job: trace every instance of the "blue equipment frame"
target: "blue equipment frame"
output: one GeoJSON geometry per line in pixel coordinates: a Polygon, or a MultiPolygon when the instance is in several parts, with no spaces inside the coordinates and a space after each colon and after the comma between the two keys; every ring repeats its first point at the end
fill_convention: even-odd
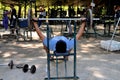
{"type": "MultiPolygon", "coordinates": [[[[49,80],[62,79],[72,79],[76,80],[80,78],[76,75],[76,20],[77,19],[73,19],[72,18],[68,20],[75,20],[74,21],[74,53],[65,53],[61,55],[55,54],[50,54],[49,45],[49,41],[50,35],[49,34],[50,30],[49,29],[49,25],[48,21],[46,22],[47,28],[47,44],[48,48],[47,59],[47,76],[49,76],[45,78],[45,80],[49,80]],[[67,76],[67,70],[66,59],[61,58],[63,59],[61,60],[64,60],[65,64],[65,76],[63,77],[58,77],[58,60],[60,60],[62,59],[57,57],[59,56],[74,56],[74,62],[73,60],[74,64],[74,67],[73,65],[74,68],[73,67],[74,70],[73,76],[67,76]],[[51,56],[55,56],[57,58],[53,60],[56,60],[56,71],[57,77],[51,77],[50,68],[50,61],[51,63],[50,58],[51,56]]],[[[54,20],[55,19],[48,19],[50,20],[54,20]]],[[[77,20],[80,20],[80,18],[78,18],[77,20]]],[[[55,20],[60,20],[61,19],[57,19],[55,20]]],[[[67,19],[65,19],[67,20],[69,19],[67,19]]]]}

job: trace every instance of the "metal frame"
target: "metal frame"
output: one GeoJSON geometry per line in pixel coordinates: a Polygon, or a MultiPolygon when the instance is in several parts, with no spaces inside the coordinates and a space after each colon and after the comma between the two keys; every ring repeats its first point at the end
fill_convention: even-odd
{"type": "Polygon", "coordinates": [[[72,79],[76,80],[80,78],[76,75],[76,21],[78,20],[82,20],[79,18],[64,18],[66,19],[62,18],[42,18],[38,20],[46,20],[47,30],[47,44],[48,48],[47,59],[47,78],[46,76],[45,80],[49,80],[62,79],[72,79]],[[64,60],[65,64],[65,76],[63,77],[58,77],[58,60],[59,60],[55,54],[50,54],[49,45],[49,37],[50,39],[49,30],[49,25],[48,20],[74,20],[75,21],[74,24],[74,53],[71,53],[67,55],[70,56],[74,56],[74,62],[73,60],[74,64],[73,66],[74,72],[72,76],[67,76],[67,69],[66,60],[64,60]],[[52,55],[56,56],[56,60],[55,58],[56,62],[56,73],[57,77],[51,77],[50,68],[50,64],[51,60],[50,62],[50,56],[52,56],[52,55]]]}
{"type": "MultiPolygon", "coordinates": [[[[26,39],[32,40],[32,29],[29,29],[31,28],[27,25],[29,24],[27,24],[28,22],[27,18],[19,18],[18,21],[19,30],[18,30],[20,34],[20,29],[23,29],[23,37],[24,41],[28,40],[26,39]],[[26,22],[27,22],[27,23],[26,23],[26,22]]],[[[21,35],[17,35],[17,40],[18,42],[20,37],[21,39],[22,36],[21,35]]]]}
{"type": "MultiPolygon", "coordinates": [[[[64,20],[62,21],[69,20],[67,21],[71,20],[69,21],[74,20],[74,21],[81,20],[85,20],[87,18],[39,18],[39,20],[47,20],[45,21],[54,20],[59,20],[57,21],[64,20]]],[[[93,18],[93,20],[100,20],[100,18],[93,18]]]]}

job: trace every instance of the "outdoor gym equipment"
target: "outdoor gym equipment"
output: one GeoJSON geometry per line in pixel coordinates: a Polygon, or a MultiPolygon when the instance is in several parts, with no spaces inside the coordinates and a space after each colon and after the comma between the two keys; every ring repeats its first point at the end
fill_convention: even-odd
{"type": "MultiPolygon", "coordinates": [[[[23,32],[24,37],[23,35],[24,40],[30,39],[31,41],[32,39],[32,34],[33,26],[32,21],[33,17],[32,12],[32,7],[30,7],[30,10],[29,8],[27,18],[20,18],[18,19],[20,24],[19,25],[20,28],[24,28],[24,34],[23,32]]],[[[93,18],[92,13],[92,11],[90,10],[86,10],[88,11],[86,12],[90,14],[85,14],[87,15],[83,18],[84,17],[74,18],[46,18],[48,17],[44,18],[39,18],[40,22],[42,20],[46,21],[44,20],[52,20],[65,21],[66,20],[67,21],[76,20],[74,21],[79,20],[80,20],[80,21],[84,19],[86,20],[86,27],[87,25],[86,30],[86,34],[89,34],[90,31],[88,31],[90,26],[90,30],[92,28],[94,31],[95,37],[96,35],[96,34],[95,30],[93,26],[90,25],[92,25],[94,20],[101,20],[98,18],[93,18]]],[[[19,40],[19,35],[17,39],[19,40]]]]}
{"type": "MultiPolygon", "coordinates": [[[[49,49],[48,50],[47,57],[47,73],[48,77],[45,78],[45,80],[58,79],[75,79],[76,80],[80,78],[76,75],[76,39],[75,41],[76,37],[75,35],[76,33],[76,21],[78,20],[82,20],[79,18],[50,18],[46,19],[47,21],[46,26],[47,24],[47,38],[48,36],[47,40],[47,44],[48,48],[49,48],[49,26],[48,21],[51,20],[68,20],[72,21],[70,20],[74,21],[74,51],[75,52],[71,53],[66,52],[61,54],[54,52],[54,54],[51,54],[49,49]],[[73,66],[73,72],[74,70],[73,75],[69,76],[67,74],[67,67],[66,63],[67,63],[66,59],[62,58],[64,59],[62,59],[64,61],[65,65],[65,76],[60,77],[62,76],[57,76],[59,75],[58,72],[58,60],[61,60],[61,59],[59,59],[59,56],[73,56],[74,57],[73,62],[74,63],[73,66]],[[56,57],[55,61],[56,59],[56,77],[51,77],[50,68],[50,58],[51,56],[55,56],[56,57]]],[[[84,20],[83,17],[82,19],[84,20]]]]}
{"type": "MultiPolygon", "coordinates": [[[[92,26],[92,23],[90,23],[94,20],[99,20],[99,18],[88,18],[90,20],[86,20],[87,18],[87,17],[83,18],[40,18],[37,20],[35,21],[37,21],[41,20],[46,21],[47,31],[46,29],[47,37],[47,47],[49,48],[49,37],[50,39],[49,31],[50,33],[49,26],[49,21],[51,20],[55,21],[54,20],[58,21],[56,20],[61,21],[59,20],[63,21],[67,20],[68,21],[74,21],[74,52],[69,54],[69,52],[67,55],[63,54],[64,55],[59,55],[51,54],[49,49],[48,49],[47,58],[47,73],[48,77],[45,78],[45,80],[56,79],[75,79],[76,80],[80,78],[76,75],[76,39],[75,41],[76,37],[76,21],[80,21],[84,20],[88,21],[92,26]],[[67,66],[66,63],[67,63],[65,59],[63,59],[65,63],[65,76],[61,77],[58,76],[58,64],[57,60],[59,60],[59,58],[56,58],[59,56],[73,56],[74,57],[73,62],[74,63],[73,66],[73,75],[72,76],[68,76],[67,73],[67,68],[66,70],[67,66]],[[50,68],[50,56],[55,56],[56,57],[55,61],[56,59],[56,65],[57,63],[56,68],[56,76],[58,77],[51,77],[50,68]]],[[[32,23],[32,18],[33,20],[31,13],[29,17],[28,15],[28,23],[32,23]]],[[[89,17],[92,15],[88,15],[89,17]]]]}
{"type": "Polygon", "coordinates": [[[12,60],[7,64],[0,64],[0,66],[7,66],[11,69],[13,69],[14,66],[16,66],[16,68],[22,68],[23,70],[23,72],[27,72],[29,69],[30,71],[33,75],[36,71],[36,66],[34,65],[31,66],[31,68],[29,68],[28,64],[14,64],[13,60],[12,60]]]}
{"type": "MultiPolygon", "coordinates": [[[[72,53],[65,52],[64,54],[58,55],[60,53],[57,53],[51,54],[49,49],[48,49],[47,58],[47,73],[48,77],[45,78],[45,80],[56,79],[75,79],[76,80],[80,78],[76,75],[76,39],[75,41],[76,37],[76,21],[80,20],[78,21],[86,20],[86,18],[40,18],[37,20],[33,20],[37,22],[40,20],[42,20],[46,21],[47,31],[46,29],[47,37],[47,47],[49,48],[49,40],[50,36],[49,31],[49,21],[51,20],[55,21],[54,20],[58,21],[57,20],[61,21],[60,20],[62,21],[63,19],[63,21],[68,20],[66,21],[70,20],[68,21],[74,21],[74,52],[72,53]],[[57,57],[59,57],[60,56],[73,56],[74,57],[73,62],[74,63],[73,66],[73,71],[74,71],[72,76],[68,76],[67,73],[67,67],[66,63],[67,63],[66,59],[62,58],[64,59],[62,59],[65,63],[65,76],[59,77],[61,76],[57,76],[59,75],[58,72],[58,60],[62,60],[57,57]],[[57,58],[53,59],[56,60],[56,77],[51,77],[50,68],[50,63],[51,59],[50,58],[51,56],[55,56],[57,58]]],[[[31,19],[30,21],[32,21],[31,19]]]]}
{"type": "Polygon", "coordinates": [[[32,65],[30,69],[28,64],[26,64],[22,66],[15,66],[20,69],[22,68],[22,69],[24,73],[28,72],[29,69],[30,71],[33,75],[36,71],[36,66],[34,65],[32,65]]]}
{"type": "MultiPolygon", "coordinates": [[[[36,0],[29,0],[28,3],[29,1],[30,8],[28,9],[28,13],[27,18],[22,19],[24,18],[18,18],[19,26],[20,29],[21,27],[24,31],[23,30],[23,35],[17,35],[17,39],[19,42],[19,38],[23,38],[25,42],[27,40],[32,40],[32,35],[33,27],[31,22],[30,21],[32,17],[32,9],[33,3],[35,7],[36,5],[36,0]]],[[[36,8],[35,9],[36,11],[36,8]]],[[[35,12],[35,14],[36,14],[36,13],[35,12]]],[[[20,30],[19,29],[19,31],[20,31],[20,30]]]]}
{"type": "MultiPolygon", "coordinates": [[[[86,19],[86,22],[91,26],[93,24],[93,20],[101,20],[98,18],[93,18],[92,14],[92,10],[90,9],[86,11],[88,12],[87,13],[85,17],[84,18],[80,17],[82,18],[39,18],[39,20],[69,20],[67,21],[76,20],[82,20],[86,19]]],[[[33,10],[29,9],[28,14],[27,18],[28,16],[28,25],[31,26],[31,25],[32,21],[31,23],[32,19],[32,12],[31,11],[33,10]]]]}

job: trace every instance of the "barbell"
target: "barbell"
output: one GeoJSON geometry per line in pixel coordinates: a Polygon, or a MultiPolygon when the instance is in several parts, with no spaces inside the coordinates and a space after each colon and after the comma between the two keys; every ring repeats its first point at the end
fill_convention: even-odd
{"type": "MultiPolygon", "coordinates": [[[[101,20],[98,18],[93,18],[92,11],[93,10],[89,9],[87,11],[86,9],[86,14],[84,18],[80,17],[82,18],[39,18],[39,20],[45,20],[43,21],[47,20],[45,21],[54,20],[64,20],[62,21],[69,20],[86,20],[87,25],[91,27],[92,27],[93,23],[93,20],[101,20]]],[[[28,11],[28,19],[27,17],[28,21],[28,27],[30,27],[31,29],[32,25],[32,21],[31,23],[32,19],[32,10],[31,7],[28,11]]]]}

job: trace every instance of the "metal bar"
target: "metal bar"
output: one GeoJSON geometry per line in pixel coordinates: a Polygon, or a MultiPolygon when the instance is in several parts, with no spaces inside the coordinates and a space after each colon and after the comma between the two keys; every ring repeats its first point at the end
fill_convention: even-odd
{"type": "Polygon", "coordinates": [[[76,77],[76,20],[74,23],[74,77],[76,77]]]}
{"type": "Polygon", "coordinates": [[[80,20],[85,19],[87,18],[39,18],[39,20],[80,20]]]}
{"type": "MultiPolygon", "coordinates": [[[[72,80],[70,79],[78,80],[79,78],[80,77],[75,77],[71,76],[69,77],[51,77],[50,80],[63,79],[69,79],[72,80]]],[[[45,78],[45,80],[48,80],[48,78],[45,78]]]]}
{"type": "MultiPolygon", "coordinates": [[[[49,20],[47,21],[52,20],[85,20],[87,18],[39,18],[39,20],[49,20]]],[[[27,18],[19,18],[19,20],[24,21],[22,20],[27,20],[27,18]]],[[[93,20],[100,20],[100,18],[93,18],[93,20]]]]}
{"type": "Polygon", "coordinates": [[[0,64],[0,66],[7,66],[7,64],[0,64]]]}
{"type": "Polygon", "coordinates": [[[30,29],[30,40],[32,40],[32,31],[30,29]]]}
{"type": "MultiPolygon", "coordinates": [[[[56,75],[58,79],[58,59],[56,59],[56,75]]],[[[58,58],[57,56],[56,58],[58,58]]]]}
{"type": "MultiPolygon", "coordinates": [[[[71,56],[75,54],[73,53],[68,53],[67,57],[68,56],[71,56]]],[[[56,54],[51,54],[49,55],[54,56],[56,54]]],[[[65,55],[60,55],[63,56],[65,55]]]]}
{"type": "MultiPolygon", "coordinates": [[[[39,20],[85,20],[87,18],[39,18],[39,20]]],[[[100,18],[93,18],[93,20],[100,20],[100,18]]]]}
{"type": "Polygon", "coordinates": [[[47,70],[48,80],[50,80],[50,56],[49,43],[49,29],[48,22],[46,23],[47,27],[47,31],[46,29],[47,33],[47,45],[48,49],[47,58],[47,70]]]}
{"type": "Polygon", "coordinates": [[[66,58],[64,62],[65,64],[65,77],[67,77],[67,66],[66,61],[67,63],[66,58]]]}

